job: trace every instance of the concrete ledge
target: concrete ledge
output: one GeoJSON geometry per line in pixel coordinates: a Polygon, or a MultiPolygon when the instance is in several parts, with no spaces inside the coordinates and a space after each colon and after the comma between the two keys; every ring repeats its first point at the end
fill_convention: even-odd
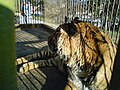
{"type": "Polygon", "coordinates": [[[40,24],[15,24],[15,28],[25,29],[28,28],[38,28],[42,27],[46,29],[47,30],[52,33],[53,32],[55,31],[58,26],[59,25],[48,24],[50,23],[45,24],[47,23],[44,23],[40,24]]]}
{"type": "Polygon", "coordinates": [[[15,28],[24,28],[22,29],[27,28],[38,28],[42,25],[40,24],[15,24],[15,28]]]}

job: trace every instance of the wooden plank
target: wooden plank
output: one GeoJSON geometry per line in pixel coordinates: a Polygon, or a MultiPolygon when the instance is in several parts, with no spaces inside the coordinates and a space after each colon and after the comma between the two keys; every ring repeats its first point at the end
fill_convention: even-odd
{"type": "Polygon", "coordinates": [[[17,73],[17,80],[18,86],[18,90],[41,90],[42,86],[45,84],[46,80],[46,76],[42,71],[38,69],[36,70],[37,69],[33,69],[29,71],[24,74],[17,73]]]}
{"type": "MultiPolygon", "coordinates": [[[[19,78],[20,78],[22,83],[26,86],[27,89],[25,90],[37,90],[35,86],[34,88],[34,86],[29,79],[26,74],[20,74],[18,73],[19,78]]],[[[20,86],[19,90],[22,90],[20,86]]],[[[19,85],[18,84],[18,86],[19,86],[19,85]]]]}
{"type": "MultiPolygon", "coordinates": [[[[41,83],[41,85],[44,85],[46,81],[46,77],[44,73],[41,71],[41,73],[39,73],[35,70],[37,69],[32,69],[34,70],[30,70],[30,74],[33,75],[36,80],[38,80],[39,83],[41,83]],[[44,75],[43,76],[43,74],[44,74],[44,75]]],[[[39,71],[40,71],[40,70],[39,69],[39,71]]]]}
{"type": "Polygon", "coordinates": [[[48,47],[47,39],[50,34],[50,33],[45,30],[41,29],[42,28],[37,29],[33,28],[34,29],[28,28],[30,29],[21,30],[17,30],[16,33],[16,38],[17,40],[16,41],[17,45],[16,43],[17,49],[16,48],[17,52],[17,57],[19,57],[34,53],[42,49],[43,51],[43,49],[47,49],[48,48],[47,45],[48,47]]]}
{"type": "MultiPolygon", "coordinates": [[[[28,79],[36,89],[37,90],[41,90],[42,86],[43,86],[41,82],[40,81],[39,82],[37,78],[36,80],[36,78],[32,73],[34,70],[35,69],[31,70],[25,73],[25,74],[28,79]]],[[[40,76],[41,77],[42,79],[42,76],[40,76]]],[[[36,76],[37,76],[37,75],[36,74],[36,76]]],[[[43,78],[43,79],[44,79],[45,78],[43,78]]]]}
{"type": "MultiPolygon", "coordinates": [[[[36,50],[44,49],[45,46],[46,48],[47,44],[48,46],[47,39],[50,34],[51,33],[45,30],[43,29],[45,28],[36,28],[38,29],[33,28],[33,29],[31,28],[27,29],[27,28],[23,30],[16,30],[16,37],[17,49],[16,47],[18,58],[19,56],[28,55],[28,53],[33,53],[38,51],[36,50]]],[[[38,69],[34,69],[27,72],[23,74],[17,73],[17,80],[18,86],[18,90],[41,90],[43,85],[45,84],[47,78],[45,74],[39,69],[37,68],[38,69]]]]}
{"type": "Polygon", "coordinates": [[[48,77],[38,68],[35,69],[36,71],[37,72],[46,79],[48,77]]]}
{"type": "Polygon", "coordinates": [[[17,75],[17,80],[18,90],[28,90],[29,89],[23,81],[19,75],[17,75]]]}

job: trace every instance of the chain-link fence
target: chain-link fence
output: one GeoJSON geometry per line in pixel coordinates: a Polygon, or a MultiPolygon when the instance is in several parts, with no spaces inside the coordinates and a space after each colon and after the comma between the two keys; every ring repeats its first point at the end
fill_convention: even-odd
{"type": "Polygon", "coordinates": [[[23,22],[26,24],[29,23],[33,23],[31,24],[38,23],[46,22],[48,23],[58,25],[62,23],[64,23],[64,18],[65,16],[69,17],[70,20],[75,17],[79,17],[80,20],[92,23],[94,25],[103,28],[104,31],[108,33],[115,42],[118,43],[118,41],[120,34],[120,0],[30,0],[24,1],[26,0],[20,1],[21,0],[16,0],[16,17],[20,17],[15,20],[19,23],[19,24],[23,22]],[[26,7],[26,5],[30,7],[27,12],[27,17],[23,14],[24,15],[19,15],[22,10],[21,7],[26,7]],[[20,20],[17,20],[18,19],[20,20]]]}

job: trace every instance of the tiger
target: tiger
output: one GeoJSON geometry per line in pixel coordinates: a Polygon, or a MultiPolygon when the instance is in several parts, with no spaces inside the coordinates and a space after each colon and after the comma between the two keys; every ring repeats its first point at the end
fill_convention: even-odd
{"type": "Polygon", "coordinates": [[[68,81],[64,90],[106,90],[108,89],[112,73],[113,65],[116,52],[116,46],[113,42],[108,35],[99,28],[96,27],[89,23],[80,21],[81,20],[76,20],[79,18],[75,18],[74,20],[69,23],[65,21],[65,23],[60,25],[51,36],[48,37],[48,44],[51,51],[42,51],[16,59],[16,65],[19,66],[20,64],[20,68],[18,68],[19,72],[24,73],[32,69],[45,66],[56,66],[63,72],[68,74],[68,81]]]}
{"type": "Polygon", "coordinates": [[[57,54],[65,65],[67,70],[68,78],[68,82],[65,87],[64,90],[108,90],[110,83],[111,78],[113,69],[114,61],[116,53],[117,46],[114,43],[108,34],[101,29],[96,26],[95,26],[90,23],[78,20],[79,19],[75,18],[70,22],[69,23],[66,19],[65,23],[62,24],[58,26],[58,27],[53,34],[48,37],[48,45],[51,51],[57,54]]]}

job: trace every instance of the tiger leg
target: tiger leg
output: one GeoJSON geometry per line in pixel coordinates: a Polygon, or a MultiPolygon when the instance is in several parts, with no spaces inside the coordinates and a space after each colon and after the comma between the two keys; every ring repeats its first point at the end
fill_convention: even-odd
{"type": "Polygon", "coordinates": [[[64,66],[60,60],[59,56],[56,56],[56,57],[48,59],[42,60],[37,60],[29,62],[24,63],[19,69],[18,72],[22,73],[22,74],[32,69],[34,69],[40,67],[44,67],[57,66],[59,70],[66,74],[66,70],[64,66]]]}
{"type": "Polygon", "coordinates": [[[44,59],[48,59],[52,57],[55,57],[57,55],[55,54],[49,50],[45,50],[47,51],[41,51],[33,54],[27,55],[23,57],[17,58],[15,64],[16,62],[16,65],[24,64],[24,63],[37,60],[44,59]]]}
{"type": "Polygon", "coordinates": [[[19,58],[17,58],[15,62],[16,65],[18,65],[28,62],[28,60],[23,57],[19,58]]]}
{"type": "Polygon", "coordinates": [[[57,58],[55,57],[59,57],[55,55],[55,54],[48,50],[49,51],[42,51],[32,54],[25,56],[26,57],[17,58],[15,64],[16,62],[18,72],[23,73],[27,72],[29,70],[40,67],[47,66],[53,66],[50,64],[54,64],[57,65],[57,64],[56,60],[53,60],[57,58]],[[49,59],[50,58],[52,59],[49,59]],[[44,59],[46,60],[43,60],[44,59]]]}

